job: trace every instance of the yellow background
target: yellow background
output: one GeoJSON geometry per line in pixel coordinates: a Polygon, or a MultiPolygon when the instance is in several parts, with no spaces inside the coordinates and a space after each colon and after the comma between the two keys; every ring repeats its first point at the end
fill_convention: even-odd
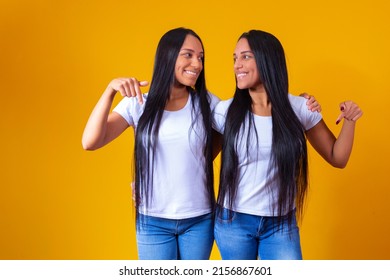
{"type": "MultiPolygon", "coordinates": [[[[1,93],[0,144],[1,165],[0,174],[0,259],[137,259],[130,188],[133,134],[130,130],[103,149],[93,152],[85,152],[81,146],[81,135],[90,112],[110,80],[120,76],[133,76],[150,81],[156,45],[161,36],[169,29],[182,26],[194,29],[202,37],[206,54],[206,74],[209,90],[224,99],[233,95],[234,85],[232,55],[237,37],[249,28],[266,30],[277,36],[285,47],[290,75],[290,91],[295,94],[305,91],[315,95],[322,105],[324,119],[337,136],[340,126],[335,125],[340,101],[351,99],[358,103],[364,111],[364,117],[358,121],[353,153],[346,169],[341,170],[331,167],[310,148],[310,176],[311,184],[306,211],[301,228],[302,247],[305,259],[390,259],[389,127],[390,5],[388,0],[266,1],[253,0],[241,1],[124,1],[38,0],[34,1],[0,0],[0,89],[1,93]]],[[[211,258],[220,259],[218,250],[214,248],[211,258]]]]}

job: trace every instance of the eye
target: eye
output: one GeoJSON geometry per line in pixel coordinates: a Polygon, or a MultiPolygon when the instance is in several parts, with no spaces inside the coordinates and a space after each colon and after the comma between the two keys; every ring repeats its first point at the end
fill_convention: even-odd
{"type": "Polygon", "coordinates": [[[183,52],[179,54],[181,55],[180,56],[184,57],[185,58],[191,58],[192,57],[192,53],[188,52],[183,52]]]}

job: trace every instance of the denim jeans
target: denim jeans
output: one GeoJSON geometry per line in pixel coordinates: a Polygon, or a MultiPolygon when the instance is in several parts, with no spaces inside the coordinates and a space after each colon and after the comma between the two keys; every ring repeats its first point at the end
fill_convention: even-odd
{"type": "Polygon", "coordinates": [[[302,259],[302,255],[300,243],[299,229],[297,225],[294,211],[294,217],[290,228],[287,221],[287,216],[283,216],[283,227],[277,225],[277,217],[270,217],[250,215],[236,212],[232,212],[232,215],[229,220],[228,209],[222,208],[218,208],[215,220],[214,234],[217,246],[221,254],[222,259],[229,260],[253,260],[257,259],[270,260],[298,260],[302,259]]]}
{"type": "Polygon", "coordinates": [[[140,260],[205,260],[209,259],[214,241],[213,230],[214,223],[212,213],[197,217],[185,219],[170,219],[160,218],[139,214],[136,228],[138,252],[138,256],[140,260]]]}

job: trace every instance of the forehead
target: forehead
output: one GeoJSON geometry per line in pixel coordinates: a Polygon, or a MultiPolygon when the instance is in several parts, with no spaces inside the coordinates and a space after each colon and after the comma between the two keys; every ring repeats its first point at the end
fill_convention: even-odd
{"type": "Polygon", "coordinates": [[[200,43],[199,39],[192,35],[187,35],[185,39],[181,48],[181,49],[185,49],[192,50],[196,52],[203,52],[203,50],[201,42],[200,43]]]}
{"type": "Polygon", "coordinates": [[[246,38],[241,38],[237,43],[235,49],[235,54],[237,55],[243,52],[247,52],[252,50],[251,49],[248,42],[246,38]]]}

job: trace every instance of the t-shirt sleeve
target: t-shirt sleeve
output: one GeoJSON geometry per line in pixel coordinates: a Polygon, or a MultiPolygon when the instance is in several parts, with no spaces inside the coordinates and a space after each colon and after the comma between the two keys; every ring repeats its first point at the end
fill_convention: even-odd
{"type": "Polygon", "coordinates": [[[210,108],[212,112],[214,111],[217,104],[221,101],[220,98],[213,94],[214,93],[208,92],[210,103],[210,108]]]}
{"type": "Polygon", "coordinates": [[[124,97],[116,106],[113,110],[113,112],[115,112],[122,116],[127,122],[130,126],[132,126],[136,127],[138,123],[138,121],[143,111],[145,102],[146,102],[146,97],[147,96],[143,95],[143,100],[144,100],[143,104],[139,104],[138,99],[135,97],[124,97]]]}
{"type": "Polygon", "coordinates": [[[224,132],[226,117],[227,112],[230,105],[232,101],[232,99],[227,99],[229,100],[220,101],[216,106],[213,112],[213,128],[220,133],[223,134],[224,132]]]}
{"type": "Polygon", "coordinates": [[[306,104],[307,100],[303,97],[299,96],[295,96],[290,94],[289,97],[292,106],[301,123],[305,130],[306,131],[310,129],[320,122],[322,118],[322,117],[321,113],[317,112],[318,111],[313,112],[309,110],[306,104]]]}

